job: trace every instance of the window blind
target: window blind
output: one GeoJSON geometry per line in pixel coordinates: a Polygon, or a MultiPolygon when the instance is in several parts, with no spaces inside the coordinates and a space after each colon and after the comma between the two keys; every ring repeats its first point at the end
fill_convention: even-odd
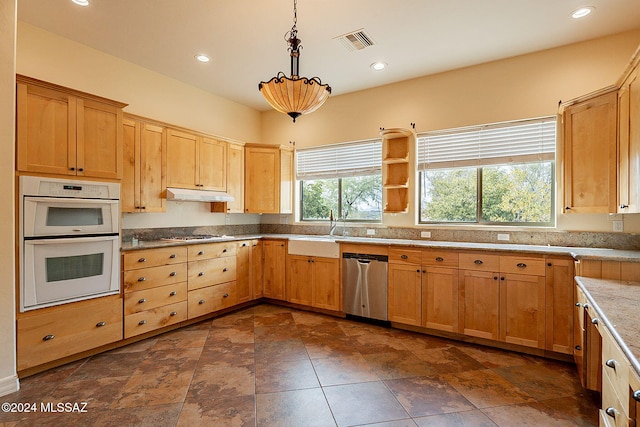
{"type": "Polygon", "coordinates": [[[556,116],[543,118],[495,124],[425,133],[417,136],[417,157],[419,170],[443,168],[479,166],[497,164],[517,163],[547,160],[553,160],[555,156],[556,142],[556,116]]]}
{"type": "Polygon", "coordinates": [[[296,177],[300,180],[322,179],[369,175],[381,173],[381,148],[382,144],[379,139],[359,142],[335,144],[318,147],[296,150],[296,177]]]}

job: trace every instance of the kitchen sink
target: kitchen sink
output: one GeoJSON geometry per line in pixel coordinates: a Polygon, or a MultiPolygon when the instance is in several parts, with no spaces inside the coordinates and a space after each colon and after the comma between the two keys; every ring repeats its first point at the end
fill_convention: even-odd
{"type": "Polygon", "coordinates": [[[288,253],[294,255],[314,256],[332,258],[339,258],[340,254],[340,244],[335,242],[335,236],[297,236],[289,238],[288,247],[288,253]]]}

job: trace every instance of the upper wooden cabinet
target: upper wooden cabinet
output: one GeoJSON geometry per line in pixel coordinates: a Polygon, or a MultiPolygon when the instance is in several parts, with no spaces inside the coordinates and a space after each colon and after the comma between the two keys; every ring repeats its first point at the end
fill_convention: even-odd
{"type": "Polygon", "coordinates": [[[245,206],[244,211],[248,213],[293,213],[292,193],[293,189],[293,151],[285,147],[265,145],[247,144],[245,148],[245,206]]]}
{"type": "Polygon", "coordinates": [[[70,176],[91,177],[116,180],[121,179],[123,166],[122,111],[124,104],[23,76],[17,75],[17,171],[70,176]]]}
{"type": "Polygon", "coordinates": [[[169,128],[167,136],[167,187],[205,190],[226,191],[227,143],[193,133],[169,128]]]}
{"type": "Polygon", "coordinates": [[[236,144],[228,144],[228,151],[227,174],[227,193],[234,197],[234,202],[227,202],[227,213],[244,213],[244,147],[236,144]]]}
{"type": "Polygon", "coordinates": [[[385,213],[403,213],[408,211],[409,203],[410,155],[410,147],[415,145],[415,136],[412,131],[404,129],[386,129],[381,131],[382,143],[382,162],[383,168],[382,172],[383,186],[383,204],[385,213]]]}
{"type": "Polygon", "coordinates": [[[166,132],[164,127],[126,116],[123,120],[123,145],[124,157],[123,178],[121,186],[121,212],[164,212],[166,208],[166,200],[164,192],[166,191],[166,132]]]}
{"type": "Polygon", "coordinates": [[[617,93],[612,90],[574,102],[564,108],[563,117],[564,141],[564,213],[608,213],[617,211],[617,165],[616,161],[617,131],[617,93]]]}
{"type": "Polygon", "coordinates": [[[640,79],[638,70],[636,66],[624,81],[618,93],[618,162],[619,166],[618,187],[618,213],[640,213],[640,79]]]}

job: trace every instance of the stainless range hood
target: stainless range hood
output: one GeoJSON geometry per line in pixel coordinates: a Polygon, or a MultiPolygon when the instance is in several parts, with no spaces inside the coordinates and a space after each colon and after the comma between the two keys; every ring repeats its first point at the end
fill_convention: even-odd
{"type": "Polygon", "coordinates": [[[234,201],[234,197],[227,193],[219,191],[199,190],[175,188],[167,188],[166,193],[166,200],[184,201],[207,202],[230,202],[234,201]]]}

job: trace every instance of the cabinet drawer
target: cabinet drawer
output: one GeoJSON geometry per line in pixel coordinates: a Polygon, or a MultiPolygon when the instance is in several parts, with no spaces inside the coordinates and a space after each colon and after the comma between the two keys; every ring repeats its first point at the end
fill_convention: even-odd
{"type": "Polygon", "coordinates": [[[180,302],[125,316],[124,321],[124,334],[126,338],[141,334],[183,321],[187,319],[187,301],[180,302]]]}
{"type": "Polygon", "coordinates": [[[164,265],[182,263],[187,262],[187,248],[183,246],[178,247],[172,247],[153,249],[141,251],[127,252],[123,253],[123,271],[164,265]]]}
{"type": "MultiPolygon", "coordinates": [[[[614,387],[607,375],[603,375],[602,382],[602,401],[601,420],[605,422],[605,425],[620,427],[628,427],[630,421],[623,404],[614,391],[614,387]]],[[[622,400],[626,402],[628,412],[628,404],[629,399],[627,394],[625,399],[622,400]]]]}
{"type": "Polygon", "coordinates": [[[183,282],[187,280],[187,263],[161,266],[143,269],[127,271],[124,272],[124,292],[126,293],[172,284],[183,282]]]}
{"type": "Polygon", "coordinates": [[[105,345],[122,339],[122,298],[105,297],[109,299],[103,300],[99,299],[60,306],[43,314],[38,314],[17,319],[17,349],[18,371],[105,345]]]}
{"type": "Polygon", "coordinates": [[[458,267],[459,261],[459,253],[451,251],[429,250],[422,250],[422,265],[428,266],[447,267],[458,267]]]}
{"type": "Polygon", "coordinates": [[[189,261],[222,257],[228,257],[235,256],[237,251],[237,242],[221,242],[219,243],[197,244],[188,246],[188,257],[189,261]]]}
{"type": "Polygon", "coordinates": [[[500,255],[490,255],[483,253],[459,253],[459,269],[483,271],[499,272],[500,268],[500,255]]]}
{"type": "Polygon", "coordinates": [[[622,407],[627,415],[629,412],[629,405],[628,392],[630,381],[629,375],[630,373],[630,363],[624,355],[607,328],[603,326],[600,329],[602,337],[602,370],[609,379],[618,398],[622,403],[622,407]]]}
{"type": "Polygon", "coordinates": [[[235,305],[237,300],[236,289],[236,281],[222,284],[211,286],[188,292],[188,315],[189,319],[195,318],[204,315],[235,305]]]}
{"type": "Polygon", "coordinates": [[[124,296],[124,314],[127,315],[182,301],[186,301],[187,297],[187,282],[183,282],[129,293],[124,296]]]}
{"type": "Polygon", "coordinates": [[[420,250],[416,250],[399,248],[389,248],[389,262],[400,264],[407,264],[420,265],[422,261],[422,253],[420,250]]]}
{"type": "Polygon", "coordinates": [[[523,274],[541,276],[545,276],[545,260],[542,258],[511,256],[500,256],[500,273],[508,273],[523,274]]]}
{"type": "Polygon", "coordinates": [[[188,266],[188,286],[189,290],[198,289],[204,287],[236,280],[236,258],[224,257],[226,258],[216,258],[190,262],[188,266]]]}

